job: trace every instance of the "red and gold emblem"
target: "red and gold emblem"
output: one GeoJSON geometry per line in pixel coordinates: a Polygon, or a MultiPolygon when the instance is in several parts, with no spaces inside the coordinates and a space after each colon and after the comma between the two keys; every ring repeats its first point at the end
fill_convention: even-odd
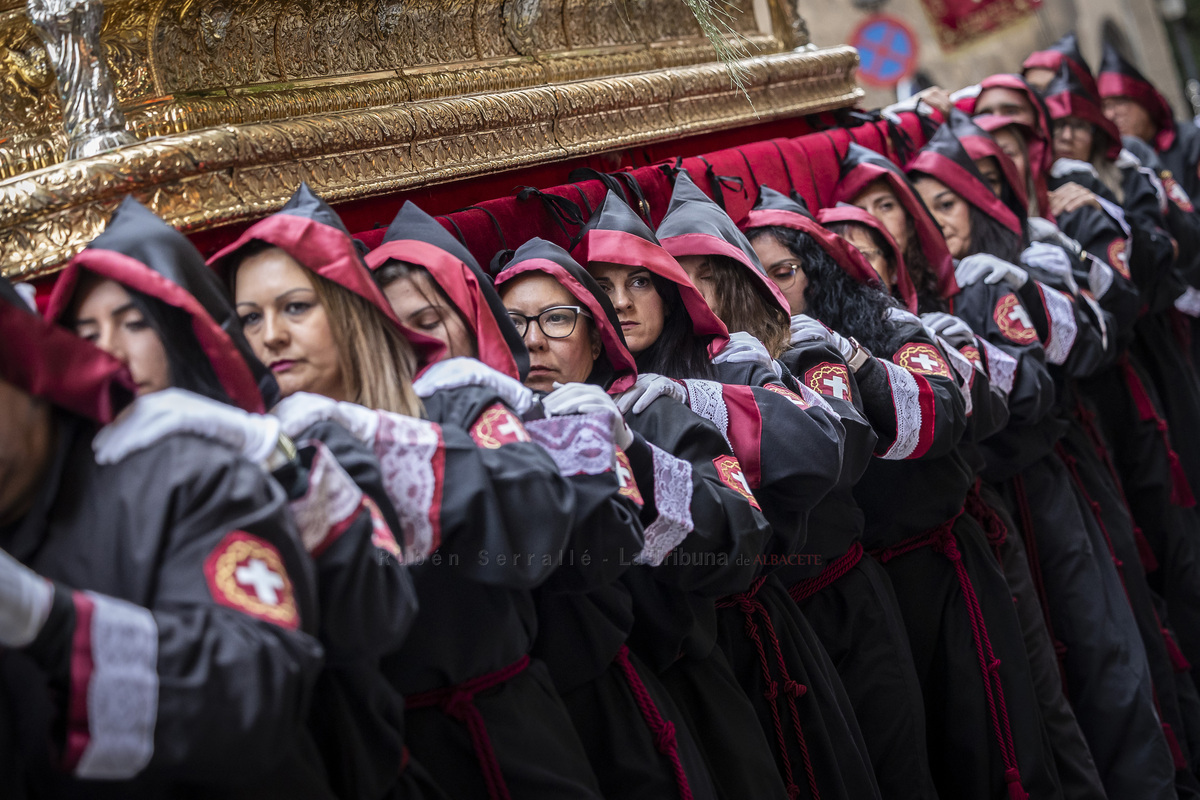
{"type": "Polygon", "coordinates": [[[959,349],[960,353],[977,368],[983,369],[983,361],[979,349],[971,345],[966,345],[959,349]]]}
{"type": "Polygon", "coordinates": [[[762,388],[782,396],[794,405],[802,409],[809,409],[811,406],[804,398],[787,388],[777,384],[768,384],[762,387],[762,388]]]}
{"type": "Polygon", "coordinates": [[[721,455],[712,460],[717,469],[718,475],[723,483],[746,498],[753,507],[761,511],[761,508],[755,499],[747,479],[737,458],[731,455],[721,455]]]}
{"type": "Polygon", "coordinates": [[[1130,279],[1131,274],[1128,263],[1127,241],[1123,238],[1117,238],[1107,247],[1107,259],[1109,264],[1126,279],[1130,279]]]}
{"type": "Polygon", "coordinates": [[[1001,298],[997,303],[993,312],[993,318],[1001,333],[1009,340],[1017,344],[1025,345],[1032,344],[1038,340],[1036,329],[1026,310],[1015,295],[1010,293],[1001,298]]]}
{"type": "Polygon", "coordinates": [[[204,570],[211,594],[216,602],[262,620],[290,629],[297,629],[300,620],[291,582],[279,552],[270,542],[242,531],[233,531],[226,536],[205,561],[204,570]]]}
{"type": "Polygon", "coordinates": [[[372,524],[372,544],[377,548],[391,554],[395,558],[403,560],[402,551],[390,527],[387,523],[377,505],[370,497],[364,494],[362,504],[369,512],[372,524]]]}
{"type": "Polygon", "coordinates": [[[1180,185],[1169,172],[1164,172],[1161,179],[1168,196],[1180,209],[1187,213],[1192,213],[1194,210],[1194,205],[1184,189],[1180,185]]]}
{"type": "Polygon", "coordinates": [[[505,444],[532,441],[520,419],[498,402],[486,409],[479,417],[470,430],[470,434],[478,446],[489,449],[497,449],[505,444]]]}
{"type": "Polygon", "coordinates": [[[847,402],[853,402],[849,372],[846,366],[829,362],[824,362],[810,369],[805,373],[804,382],[817,393],[825,395],[847,402]]]}
{"type": "Polygon", "coordinates": [[[639,506],[644,506],[644,499],[634,477],[629,459],[624,450],[616,448],[617,474],[620,485],[619,494],[633,501],[639,506]]]}
{"type": "Polygon", "coordinates": [[[898,365],[911,372],[919,374],[952,378],[950,367],[936,347],[932,345],[918,342],[913,342],[905,345],[899,349],[892,360],[898,365]]]}

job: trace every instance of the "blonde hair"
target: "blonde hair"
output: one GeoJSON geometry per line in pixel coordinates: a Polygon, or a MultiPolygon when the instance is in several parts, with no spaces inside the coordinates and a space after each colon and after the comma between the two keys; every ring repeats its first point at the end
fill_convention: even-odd
{"type": "Polygon", "coordinates": [[[411,384],[418,364],[413,348],[393,322],[376,306],[356,293],[306,268],[315,292],[325,309],[337,349],[343,377],[345,394],[349,400],[365,407],[417,417],[423,416],[423,407],[411,384]]]}
{"type": "Polygon", "coordinates": [[[784,311],[768,301],[745,273],[747,268],[728,257],[715,255],[708,257],[715,280],[716,306],[713,311],[728,327],[730,331],[745,331],[761,341],[773,358],[778,358],[790,348],[790,318],[784,311]]]}

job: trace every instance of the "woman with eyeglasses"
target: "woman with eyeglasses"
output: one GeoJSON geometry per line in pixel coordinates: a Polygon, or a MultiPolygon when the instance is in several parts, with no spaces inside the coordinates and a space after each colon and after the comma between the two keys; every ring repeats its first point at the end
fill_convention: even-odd
{"type": "MultiPolygon", "coordinates": [[[[583,230],[574,254],[609,295],[640,369],[663,370],[663,374],[641,373],[637,385],[618,401],[626,414],[641,414],[656,397],[666,393],[686,403],[692,411],[715,423],[734,452],[715,461],[725,484],[760,506],[755,493],[771,494],[789,482],[804,489],[797,496],[772,498],[762,507],[768,519],[794,532],[803,521],[785,509],[808,505],[827,491],[837,473],[839,434],[831,417],[807,418],[798,434],[813,447],[809,464],[789,464],[769,450],[761,437],[773,415],[790,416],[795,410],[792,398],[763,389],[717,383],[717,367],[708,359],[725,348],[754,343],[727,344],[728,331],[675,260],[659,244],[653,232],[611,192],[583,230]]],[[[703,625],[692,634],[694,654],[660,674],[686,710],[705,693],[733,677],[719,649],[713,649],[717,632],[711,603],[703,625]]],[[[723,760],[714,776],[722,793],[735,795],[748,770],[759,771],[748,762],[723,760]]],[[[723,736],[705,726],[697,730],[711,763],[724,745],[723,736]]],[[[749,352],[749,361],[737,364],[754,370],[762,353],[749,352]]],[[[745,585],[723,594],[735,594],[750,587],[745,585]]],[[[741,701],[756,719],[743,692],[741,701]]],[[[751,564],[757,574],[762,565],[751,564]]],[[[781,542],[790,534],[781,532],[781,542]]]]}
{"type": "MultiPolygon", "coordinates": [[[[636,696],[643,681],[657,709],[644,708],[647,727],[658,736],[661,758],[674,767],[680,794],[699,777],[721,799],[740,796],[787,797],[754,711],[715,645],[715,598],[746,588],[756,571],[754,560],[770,531],[753,498],[740,481],[741,468],[718,429],[672,397],[655,397],[625,419],[634,436],[625,451],[644,505],[642,515],[647,541],[621,580],[628,599],[610,608],[625,638],[614,672],[636,696]],[[691,735],[672,741],[662,725],[679,713],[691,735]],[[709,769],[700,772],[689,759],[692,737],[709,769]]],[[[534,366],[543,366],[545,377],[568,378],[603,387],[615,397],[629,390],[637,374],[635,356],[624,346],[620,313],[614,310],[604,289],[563,250],[537,238],[523,245],[496,280],[509,313],[546,322],[527,322],[526,339],[534,366]],[[565,307],[579,307],[574,332],[557,338],[545,334],[562,332],[555,321],[565,307]]],[[[639,796],[630,769],[608,765],[624,747],[605,743],[599,733],[627,737],[603,719],[603,702],[612,676],[568,695],[567,700],[581,726],[592,730],[593,754],[606,760],[596,767],[618,796],[639,796]]],[[[592,229],[604,230],[616,220],[625,228],[645,228],[630,209],[609,192],[592,229]]],[[[649,313],[636,317],[639,325],[662,323],[649,313]]],[[[659,777],[654,784],[662,792],[670,792],[659,777]]],[[[539,373],[531,371],[528,383],[537,385],[539,373]]],[[[636,743],[646,739],[639,730],[636,743]]]]}
{"type": "MultiPolygon", "coordinates": [[[[946,357],[913,316],[897,309],[878,291],[879,277],[858,251],[829,232],[819,233],[807,211],[781,195],[764,192],[746,224],[749,237],[766,265],[802,256],[806,279],[801,310],[832,327],[834,332],[817,322],[797,325],[799,335],[850,337],[875,356],[853,360],[866,414],[880,435],[881,445],[852,495],[865,516],[862,545],[883,565],[892,584],[914,658],[925,710],[931,779],[941,796],[984,796],[1020,786],[1034,794],[1057,791],[1053,771],[1039,742],[1041,720],[1033,713],[1033,687],[1009,590],[989,551],[985,534],[963,507],[975,473],[958,448],[967,424],[964,398],[946,357]],[[980,670],[972,640],[1001,660],[1001,674],[980,670]],[[942,673],[959,676],[951,687],[933,677],[942,673]],[[1009,748],[1009,740],[1028,744],[1009,748]]],[[[872,727],[878,753],[893,753],[910,746],[869,713],[864,732],[872,727]]],[[[844,589],[832,575],[813,602],[835,600],[844,589]]],[[[861,672],[857,692],[866,692],[871,679],[861,672]]]]}
{"type": "Polygon", "coordinates": [[[286,210],[258,222],[211,261],[230,281],[247,336],[260,358],[271,365],[288,397],[283,413],[285,427],[329,415],[376,448],[389,496],[419,506],[404,517],[405,559],[422,608],[403,646],[380,660],[383,672],[404,697],[403,728],[407,747],[448,796],[501,798],[505,796],[599,798],[599,790],[578,737],[542,663],[529,657],[536,624],[531,590],[549,578],[559,564],[554,557],[569,546],[575,495],[548,452],[532,441],[515,410],[528,402],[527,391],[514,379],[471,359],[439,360],[444,344],[403,326],[375,282],[336,213],[303,186],[286,210]],[[421,423],[386,406],[369,408],[351,402],[382,404],[389,399],[372,388],[411,400],[404,410],[427,414],[436,424],[421,423]]]}
{"type": "MultiPolygon", "coordinates": [[[[1126,735],[1135,727],[1149,735],[1152,750],[1159,759],[1179,720],[1165,686],[1158,691],[1165,726],[1155,731],[1145,701],[1163,681],[1152,681],[1152,668],[1165,662],[1165,644],[1139,575],[1127,572],[1123,583],[1121,564],[1138,559],[1134,531],[1117,508],[1102,512],[1093,498],[1118,494],[1081,425],[1072,377],[1095,374],[1112,351],[1104,346],[1105,314],[1076,289],[1073,275],[1077,260],[1058,246],[1039,242],[1022,253],[1023,268],[990,259],[986,251],[976,256],[979,244],[970,243],[972,255],[959,263],[959,286],[994,283],[1014,289],[1032,324],[1005,309],[1009,300],[993,291],[972,290],[958,308],[979,332],[997,324],[1007,340],[1041,339],[1049,364],[1058,365],[1055,409],[1040,426],[1044,435],[1025,437],[1015,431],[984,447],[992,454],[989,475],[1001,488],[1015,517],[1022,521],[1033,576],[1040,579],[1048,630],[1067,647],[1085,657],[1065,661],[1062,668],[1072,698],[1094,698],[1094,702],[1075,701],[1076,715],[1110,793],[1125,794],[1122,781],[1158,781],[1153,772],[1134,777],[1126,735]],[[1031,444],[1025,468],[998,457],[1013,440],[1031,444]],[[1122,707],[1132,725],[1117,732],[1103,722],[1102,706],[1122,707]],[[1113,653],[1134,652],[1137,669],[1119,676],[1111,668],[1113,653]],[[1022,334],[1022,326],[1037,331],[1022,334]]],[[[1005,204],[988,189],[953,132],[954,126],[977,139],[979,130],[950,121],[909,167],[921,192],[951,191],[999,220],[1019,221],[1023,203],[1005,204]]],[[[958,233],[974,238],[974,219],[958,233]]],[[[1018,225],[1009,225],[1014,238],[1018,225]]]]}
{"type": "MultiPolygon", "coordinates": [[[[398,316],[446,341],[453,352],[475,355],[511,378],[524,379],[539,395],[539,402],[526,412],[524,424],[532,439],[550,452],[574,490],[576,515],[569,549],[555,558],[562,563],[534,592],[538,625],[531,655],[544,663],[557,690],[566,698],[597,698],[597,708],[612,708],[610,717],[578,719],[577,703],[567,702],[606,797],[615,796],[614,783],[627,792],[639,782],[629,775],[657,769],[665,781],[675,781],[655,748],[624,750],[620,764],[609,758],[614,742],[598,733],[599,723],[616,730],[646,726],[626,688],[616,700],[607,694],[625,687],[614,659],[625,638],[620,632],[627,615],[620,610],[629,595],[618,580],[643,546],[644,534],[638,515],[643,505],[626,456],[614,441],[614,424],[625,430],[619,411],[599,387],[583,387],[583,377],[546,369],[541,357],[532,358],[537,379],[533,381],[527,340],[537,355],[546,340],[592,342],[586,334],[593,312],[571,301],[528,316],[507,309],[471,254],[429,215],[407,202],[367,261],[398,316]],[[644,760],[636,769],[628,762],[636,752],[644,760]]],[[[697,796],[713,796],[703,791],[705,772],[697,780],[697,796]]],[[[694,758],[689,762],[694,770],[701,760],[694,758]]]]}
{"type": "Polygon", "coordinates": [[[823,797],[878,797],[870,760],[849,699],[823,646],[777,576],[778,567],[801,560],[814,510],[827,494],[818,494],[794,453],[811,452],[809,428],[814,417],[819,424],[836,418],[843,457],[836,481],[856,480],[874,444],[874,433],[852,405],[833,406],[783,372],[770,358],[789,349],[789,306],[780,288],[767,276],[751,246],[725,211],[698,189],[685,172],[679,172],[666,216],[656,232],[665,250],[676,258],[714,312],[734,331],[730,345],[713,359],[732,426],[742,394],[758,408],[763,442],[789,442],[789,447],[774,452],[767,446],[748,456],[734,443],[736,456],[763,464],[755,494],[774,530],[759,578],[748,592],[725,599],[720,605],[720,641],[743,687],[756,706],[764,731],[775,738],[777,760],[790,793],[797,793],[806,776],[810,791],[823,797]],[[770,686],[797,682],[806,687],[803,700],[780,697],[770,686]],[[764,658],[756,637],[779,656],[774,661],[764,658]],[[773,353],[748,332],[755,332],[775,343],[773,353]],[[794,390],[792,403],[781,402],[794,390]]]}

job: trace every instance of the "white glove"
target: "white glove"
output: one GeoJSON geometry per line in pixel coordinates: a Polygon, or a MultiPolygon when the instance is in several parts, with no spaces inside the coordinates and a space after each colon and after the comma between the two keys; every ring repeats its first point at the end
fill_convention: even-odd
{"type": "Polygon", "coordinates": [[[921,316],[922,324],[934,334],[944,339],[957,349],[974,343],[974,333],[968,324],[960,318],[951,314],[940,312],[929,312],[921,316]]]}
{"type": "Polygon", "coordinates": [[[322,395],[298,392],[284,399],[271,410],[271,415],[279,419],[284,433],[295,440],[311,426],[322,421],[333,421],[344,427],[356,438],[365,443],[373,443],[379,426],[379,412],[352,403],[335,401],[322,395]]]}
{"type": "Polygon", "coordinates": [[[1053,242],[1061,234],[1061,230],[1051,221],[1042,217],[1036,216],[1032,216],[1028,218],[1028,230],[1032,241],[1049,242],[1053,242]]]}
{"type": "Polygon", "coordinates": [[[638,375],[634,386],[616,398],[616,404],[623,414],[629,413],[640,414],[656,399],[661,396],[667,396],[687,405],[688,395],[685,387],[671,379],[652,373],[645,373],[638,375]]]}
{"type": "Polygon", "coordinates": [[[730,334],[728,343],[712,360],[714,364],[729,363],[750,363],[759,364],[770,369],[777,378],[782,377],[782,371],[762,342],[748,332],[738,331],[730,334]]]}
{"type": "Polygon", "coordinates": [[[271,416],[250,413],[230,405],[178,388],[169,388],[136,399],[112,422],[97,433],[92,443],[97,463],[112,465],[174,433],[189,433],[222,442],[256,463],[263,463],[271,456],[279,442],[280,422],[271,416]]]}
{"type": "Polygon", "coordinates": [[[53,585],[48,581],[19,562],[4,550],[0,550],[0,646],[11,648],[25,647],[34,641],[48,618],[53,597],[53,585]]]}
{"type": "Polygon", "coordinates": [[[896,306],[889,306],[886,311],[886,318],[889,322],[898,323],[911,323],[919,325],[923,325],[922,320],[916,315],[904,308],[896,306]]]}
{"type": "Polygon", "coordinates": [[[581,383],[564,384],[556,383],[553,391],[541,400],[547,417],[581,414],[600,414],[607,417],[612,428],[613,438],[618,447],[625,449],[633,442],[633,434],[625,422],[621,411],[614,400],[599,386],[581,383]]]}
{"type": "Polygon", "coordinates": [[[810,341],[825,342],[830,342],[831,330],[818,320],[802,313],[791,316],[790,324],[791,335],[790,342],[794,345],[810,341]]]}
{"type": "Polygon", "coordinates": [[[1072,295],[1078,295],[1079,290],[1073,274],[1073,262],[1067,251],[1058,245],[1041,242],[1034,242],[1021,253],[1021,261],[1023,265],[1039,268],[1061,279],[1068,287],[1072,295]]]}
{"type": "Polygon", "coordinates": [[[456,388],[464,386],[478,386],[494,390],[504,403],[521,415],[528,411],[534,402],[532,391],[517,380],[498,371],[473,358],[457,357],[432,364],[414,381],[413,387],[418,396],[426,399],[439,390],[456,388]]]}
{"type": "Polygon", "coordinates": [[[12,284],[13,287],[26,303],[33,312],[37,313],[36,296],[36,288],[30,283],[22,282],[12,284]]]}
{"type": "Polygon", "coordinates": [[[955,269],[955,279],[960,287],[971,285],[981,280],[986,284],[993,285],[1003,281],[1015,290],[1023,286],[1028,279],[1028,275],[1025,271],[1010,263],[990,254],[975,254],[966,257],[959,261],[955,269]]]}

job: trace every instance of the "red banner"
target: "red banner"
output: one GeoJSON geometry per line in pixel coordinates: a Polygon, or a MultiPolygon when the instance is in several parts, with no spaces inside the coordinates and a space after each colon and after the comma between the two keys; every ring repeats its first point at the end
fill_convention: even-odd
{"type": "Polygon", "coordinates": [[[922,0],[942,50],[950,50],[964,45],[984,35],[1002,28],[1030,15],[1042,4],[1042,0],[922,0]]]}

